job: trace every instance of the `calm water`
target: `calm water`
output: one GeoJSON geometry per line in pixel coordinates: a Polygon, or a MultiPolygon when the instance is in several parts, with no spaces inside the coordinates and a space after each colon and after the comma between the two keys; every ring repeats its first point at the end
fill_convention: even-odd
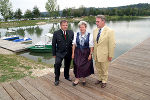
{"type": "MultiPolygon", "coordinates": [[[[149,37],[150,37],[150,18],[146,18],[148,19],[144,19],[129,21],[113,21],[107,22],[107,26],[108,26],[115,30],[116,46],[115,51],[115,55],[114,59],[121,55],[141,42],[149,37]]],[[[12,34],[15,34],[20,36],[21,37],[25,37],[25,36],[29,37],[33,39],[33,43],[36,43],[40,41],[47,42],[49,38],[45,38],[44,35],[49,32],[51,33],[59,28],[59,24],[47,24],[45,25],[31,26],[25,27],[11,28],[9,28],[18,31],[15,33],[10,33],[12,34]]],[[[27,52],[23,52],[18,55],[24,56],[30,59],[32,59],[36,61],[38,61],[38,59],[41,59],[43,63],[44,62],[51,64],[55,63],[51,53],[32,53],[28,51],[27,52]]],[[[79,31],[78,25],[77,24],[79,23],[71,23],[69,27],[75,32],[75,33],[79,31]]],[[[87,31],[91,33],[92,33],[94,28],[96,28],[96,25],[93,23],[88,23],[87,31]]],[[[9,33],[6,33],[7,29],[0,29],[1,35],[2,36],[9,35],[11,34],[9,33]]]]}

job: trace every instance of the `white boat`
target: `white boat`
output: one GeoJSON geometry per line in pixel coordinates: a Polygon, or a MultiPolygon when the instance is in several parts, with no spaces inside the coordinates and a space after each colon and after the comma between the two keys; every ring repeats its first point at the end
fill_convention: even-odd
{"type": "Polygon", "coordinates": [[[8,30],[5,32],[10,33],[14,33],[16,31],[12,30],[8,30]]]}

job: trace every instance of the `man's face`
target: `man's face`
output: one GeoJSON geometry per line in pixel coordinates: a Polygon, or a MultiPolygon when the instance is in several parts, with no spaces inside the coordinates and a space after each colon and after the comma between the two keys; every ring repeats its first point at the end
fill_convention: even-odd
{"type": "Polygon", "coordinates": [[[61,26],[60,24],[62,30],[65,31],[68,29],[68,23],[66,22],[62,23],[61,22],[61,26]]]}
{"type": "Polygon", "coordinates": [[[101,18],[96,18],[96,24],[98,28],[102,28],[104,25],[104,21],[101,20],[101,18]]]}

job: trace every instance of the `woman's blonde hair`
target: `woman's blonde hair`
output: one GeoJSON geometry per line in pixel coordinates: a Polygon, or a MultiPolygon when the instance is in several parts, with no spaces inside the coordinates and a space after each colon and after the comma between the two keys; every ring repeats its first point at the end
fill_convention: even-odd
{"type": "Polygon", "coordinates": [[[84,26],[87,27],[87,22],[85,21],[80,21],[78,24],[79,28],[81,24],[82,25],[86,25],[84,26]]]}

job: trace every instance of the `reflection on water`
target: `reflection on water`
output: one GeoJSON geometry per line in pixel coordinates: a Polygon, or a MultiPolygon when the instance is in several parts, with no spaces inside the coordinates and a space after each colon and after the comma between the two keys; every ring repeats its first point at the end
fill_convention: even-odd
{"type": "Polygon", "coordinates": [[[52,53],[37,53],[26,51],[27,52],[22,52],[17,54],[33,60],[38,61],[39,59],[43,60],[41,61],[44,62],[48,64],[54,64],[54,58],[52,57],[52,53]]]}
{"type": "MultiPolygon", "coordinates": [[[[150,37],[150,19],[139,19],[141,20],[125,21],[111,21],[107,22],[107,26],[111,27],[115,32],[116,43],[115,54],[115,58],[119,56],[135,46],[139,43],[146,39],[146,38],[150,37]]],[[[40,41],[41,41],[45,42],[49,40],[47,39],[49,38],[41,37],[48,33],[52,33],[57,30],[58,30],[60,26],[59,23],[51,23],[53,24],[39,25],[31,26],[14,28],[10,28],[10,30],[16,30],[16,33],[6,33],[7,29],[0,29],[1,35],[2,36],[14,34],[18,35],[22,37],[26,36],[32,39],[34,44],[40,41]]],[[[52,64],[54,63],[54,58],[53,58],[51,53],[36,53],[24,52],[20,54],[20,55],[24,56],[30,59],[32,59],[36,61],[40,58],[44,62],[52,64]]],[[[71,29],[76,33],[79,31],[78,24],[79,23],[71,23],[67,26],[69,26],[69,29],[71,29]]],[[[93,33],[93,29],[97,27],[96,26],[95,23],[88,23],[87,30],[88,32],[93,33]]]]}
{"type": "Polygon", "coordinates": [[[52,27],[50,28],[49,33],[53,33],[57,30],[58,30],[60,26],[59,25],[58,23],[53,23],[52,27]]]}
{"type": "Polygon", "coordinates": [[[21,28],[20,28],[18,29],[17,29],[15,33],[17,34],[15,35],[18,35],[22,37],[26,36],[25,35],[25,29],[21,28]]]}
{"type": "Polygon", "coordinates": [[[33,35],[35,30],[35,28],[33,27],[28,27],[30,28],[26,28],[26,32],[27,31],[29,35],[33,35]]]}
{"type": "Polygon", "coordinates": [[[38,26],[36,27],[35,28],[35,32],[38,38],[39,37],[40,37],[42,33],[43,29],[38,26]]]}

